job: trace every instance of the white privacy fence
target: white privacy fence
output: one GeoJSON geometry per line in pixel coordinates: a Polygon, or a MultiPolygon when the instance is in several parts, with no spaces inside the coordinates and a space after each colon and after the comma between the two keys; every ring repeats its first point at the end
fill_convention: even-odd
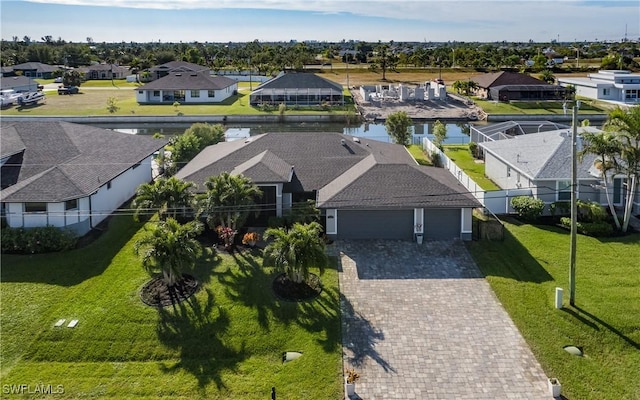
{"type": "Polygon", "coordinates": [[[425,137],[422,144],[423,150],[428,151],[430,154],[434,152],[439,154],[442,166],[446,169],[450,171],[453,175],[484,207],[494,214],[507,214],[515,212],[510,204],[512,198],[518,196],[532,196],[532,189],[512,189],[487,191],[482,188],[468,175],[440,150],[435,145],[432,141],[425,137]]]}

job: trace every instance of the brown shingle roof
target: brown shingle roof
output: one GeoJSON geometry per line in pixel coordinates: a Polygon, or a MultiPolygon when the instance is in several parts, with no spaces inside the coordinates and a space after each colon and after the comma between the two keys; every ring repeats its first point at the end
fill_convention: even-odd
{"type": "Polygon", "coordinates": [[[477,76],[471,78],[471,80],[477,83],[480,88],[490,88],[495,86],[506,85],[545,85],[545,82],[525,74],[512,72],[500,71],[502,72],[490,73],[477,76]]]}

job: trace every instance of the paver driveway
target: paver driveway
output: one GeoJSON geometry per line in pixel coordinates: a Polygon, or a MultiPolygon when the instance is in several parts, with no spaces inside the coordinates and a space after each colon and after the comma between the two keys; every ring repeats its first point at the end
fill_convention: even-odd
{"type": "Polygon", "coordinates": [[[512,321],[473,262],[462,242],[426,242],[421,245],[408,242],[373,241],[338,241],[331,246],[341,260],[340,280],[344,358],[345,367],[353,367],[362,375],[356,386],[356,398],[372,399],[549,399],[545,374],[512,321]]]}

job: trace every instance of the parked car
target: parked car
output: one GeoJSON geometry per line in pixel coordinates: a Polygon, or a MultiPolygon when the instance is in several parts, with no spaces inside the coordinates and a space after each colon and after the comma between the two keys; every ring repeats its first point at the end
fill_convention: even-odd
{"type": "Polygon", "coordinates": [[[54,83],[63,83],[63,79],[62,77],[58,77],[54,79],[54,83]]]}
{"type": "Polygon", "coordinates": [[[79,89],[77,86],[73,86],[65,87],[60,86],[58,89],[58,94],[61,95],[66,95],[75,94],[79,93],[79,89]]]}

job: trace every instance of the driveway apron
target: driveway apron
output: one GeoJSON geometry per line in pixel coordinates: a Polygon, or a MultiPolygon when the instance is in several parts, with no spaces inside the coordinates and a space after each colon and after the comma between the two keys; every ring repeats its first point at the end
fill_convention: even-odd
{"type": "Polygon", "coordinates": [[[338,241],[329,247],[340,260],[343,360],[345,368],[353,368],[362,376],[355,386],[356,399],[549,399],[545,374],[512,321],[481,274],[461,241],[426,242],[422,244],[391,241],[338,241]]]}

